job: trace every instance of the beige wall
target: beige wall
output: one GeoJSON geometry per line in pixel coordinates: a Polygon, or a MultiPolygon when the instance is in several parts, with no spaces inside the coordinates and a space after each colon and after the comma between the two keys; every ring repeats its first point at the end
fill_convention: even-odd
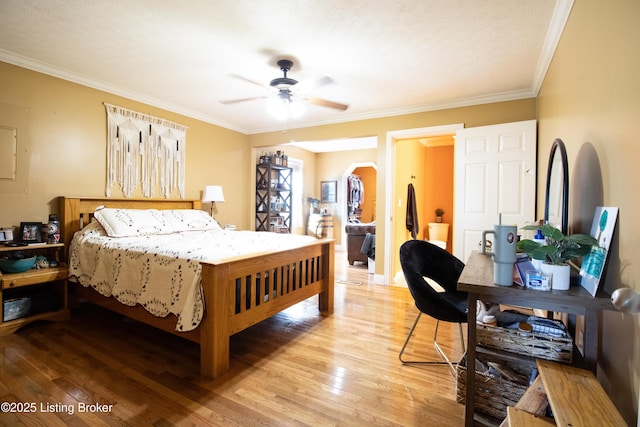
{"type": "MultiPolygon", "coordinates": [[[[617,0],[613,2],[602,2],[598,0],[578,0],[574,5],[557,50],[538,97],[539,141],[539,164],[547,161],[550,146],[555,138],[561,138],[567,146],[570,176],[570,222],[575,231],[588,231],[597,205],[618,206],[620,212],[609,258],[604,289],[610,292],[623,285],[640,291],[638,254],[640,250],[640,224],[637,219],[640,206],[637,188],[640,181],[638,130],[637,122],[640,117],[640,51],[637,46],[640,39],[640,2],[633,0],[617,0]]],[[[640,317],[604,312],[602,318],[602,347],[599,362],[598,377],[630,425],[636,425],[640,382],[640,317]]],[[[539,175],[538,188],[543,187],[543,176],[539,175]]],[[[539,190],[538,201],[543,200],[539,190]]]]}
{"type": "MultiPolygon", "coordinates": [[[[173,121],[187,126],[186,181],[186,198],[199,198],[205,185],[218,184],[224,187],[225,202],[217,205],[218,211],[217,218],[222,224],[235,223],[245,229],[247,225],[245,212],[249,209],[249,200],[246,196],[250,190],[248,173],[238,173],[249,161],[248,137],[242,134],[103,92],[0,62],[0,104],[27,108],[29,124],[29,148],[27,153],[29,173],[26,191],[0,191],[0,227],[15,226],[21,221],[46,221],[49,214],[58,212],[56,198],[61,195],[78,196],[104,196],[106,181],[106,113],[103,104],[105,102],[173,121]]],[[[117,197],[123,194],[114,186],[112,196],[117,197]]],[[[176,192],[171,198],[180,198],[176,192]]]]}

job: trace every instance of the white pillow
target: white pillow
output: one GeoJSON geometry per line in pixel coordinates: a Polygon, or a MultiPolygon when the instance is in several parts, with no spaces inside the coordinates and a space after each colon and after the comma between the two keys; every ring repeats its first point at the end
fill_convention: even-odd
{"type": "Polygon", "coordinates": [[[208,214],[202,210],[188,209],[165,210],[149,209],[121,209],[100,207],[94,213],[94,219],[98,221],[109,237],[132,237],[159,234],[167,234],[186,231],[221,230],[221,226],[208,214]]]}
{"type": "Polygon", "coordinates": [[[108,236],[113,237],[128,237],[141,236],[171,232],[172,231],[168,231],[167,221],[163,215],[157,209],[127,209],[105,208],[98,208],[94,213],[94,217],[104,229],[108,236]]]}
{"type": "Polygon", "coordinates": [[[169,228],[174,232],[204,230],[221,230],[221,226],[207,213],[205,211],[193,209],[178,209],[174,210],[161,210],[161,214],[165,219],[169,228]]]}

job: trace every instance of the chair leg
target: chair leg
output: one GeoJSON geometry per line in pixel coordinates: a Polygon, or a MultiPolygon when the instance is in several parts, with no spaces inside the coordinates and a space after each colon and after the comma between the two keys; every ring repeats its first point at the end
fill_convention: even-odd
{"type": "Polygon", "coordinates": [[[415,362],[403,360],[402,356],[415,329],[422,314],[422,313],[420,310],[411,328],[407,337],[399,354],[399,359],[403,364],[418,363],[425,363],[423,362],[415,362]]]}
{"type": "Polygon", "coordinates": [[[435,331],[433,343],[434,347],[440,355],[444,361],[439,363],[443,364],[447,364],[449,367],[454,377],[456,376],[456,370],[454,365],[453,364],[446,355],[437,342],[437,331],[439,323],[439,320],[436,321],[436,331],[435,331]]]}
{"type": "MultiPolygon", "coordinates": [[[[439,324],[439,320],[436,320],[436,323],[433,341],[434,347],[444,361],[412,361],[403,359],[402,357],[410,339],[423,312],[419,312],[413,325],[410,330],[408,335],[399,354],[399,360],[404,364],[416,364],[439,365],[447,364],[455,378],[456,374],[456,368],[446,355],[437,342],[437,335],[439,324]]],[[[465,349],[462,324],[458,323],[463,352],[464,353],[465,349]]]]}

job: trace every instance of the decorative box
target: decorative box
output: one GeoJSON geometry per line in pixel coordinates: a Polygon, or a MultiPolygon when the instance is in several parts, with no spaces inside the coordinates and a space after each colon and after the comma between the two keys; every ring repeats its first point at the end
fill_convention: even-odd
{"type": "Polygon", "coordinates": [[[10,299],[3,301],[3,322],[5,322],[28,316],[30,314],[31,306],[31,298],[27,297],[23,297],[21,298],[16,298],[10,299]]]}

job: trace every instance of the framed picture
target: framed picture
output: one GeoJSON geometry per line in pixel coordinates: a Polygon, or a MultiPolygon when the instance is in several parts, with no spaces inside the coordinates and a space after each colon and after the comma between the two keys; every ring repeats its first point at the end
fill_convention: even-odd
{"type": "Polygon", "coordinates": [[[284,218],[280,216],[274,216],[270,218],[270,225],[275,226],[283,226],[283,222],[284,218]]]}
{"type": "Polygon", "coordinates": [[[41,241],[41,230],[42,224],[38,222],[21,222],[18,237],[18,241],[22,242],[31,243],[31,242],[36,243],[41,241]]]}
{"type": "Polygon", "coordinates": [[[321,203],[337,203],[337,181],[321,181],[321,203]]]}
{"type": "Polygon", "coordinates": [[[617,221],[618,211],[618,207],[597,207],[595,213],[590,234],[593,237],[598,241],[598,245],[593,247],[590,252],[584,258],[582,263],[580,272],[581,280],[581,286],[587,290],[594,297],[596,294],[606,266],[610,246],[617,221]]]}

